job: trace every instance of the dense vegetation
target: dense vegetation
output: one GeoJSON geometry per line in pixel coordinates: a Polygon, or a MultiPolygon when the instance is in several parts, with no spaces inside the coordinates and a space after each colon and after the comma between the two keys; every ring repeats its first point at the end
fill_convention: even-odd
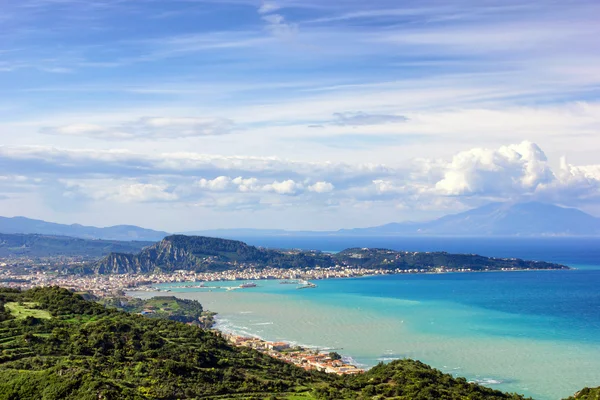
{"type": "Polygon", "coordinates": [[[213,324],[214,313],[204,310],[201,304],[197,300],[184,299],[180,299],[173,296],[158,296],[148,299],[142,299],[123,296],[118,296],[100,299],[100,303],[109,308],[114,308],[132,313],[136,313],[143,314],[150,318],[159,318],[182,322],[195,324],[209,329],[213,324]]]}
{"type": "Polygon", "coordinates": [[[600,400],[600,387],[596,388],[585,388],[580,391],[573,396],[565,400],[600,400]]]}
{"type": "Polygon", "coordinates": [[[216,333],[174,321],[150,318],[106,308],[63,289],[45,288],[22,292],[0,288],[0,399],[78,399],[193,399],[197,398],[242,399],[382,399],[387,398],[410,399],[518,399],[523,397],[503,393],[443,374],[417,361],[402,360],[375,367],[363,375],[342,377],[307,371],[278,361],[248,348],[233,348],[216,333]],[[15,315],[15,305],[21,312],[15,315]]]}
{"type": "Polygon", "coordinates": [[[139,252],[145,247],[154,244],[151,242],[130,242],[107,240],[97,240],[83,239],[61,236],[53,236],[33,234],[4,234],[0,233],[0,257],[18,257],[22,256],[37,257],[51,257],[55,256],[70,257],[81,256],[79,257],[99,258],[107,255],[113,252],[139,252]]]}
{"type": "Polygon", "coordinates": [[[338,261],[363,268],[412,269],[429,269],[443,266],[443,267],[456,269],[465,268],[476,270],[509,268],[526,269],[559,269],[563,266],[552,263],[529,261],[513,258],[493,258],[472,254],[452,254],[445,252],[400,252],[383,249],[359,249],[355,248],[342,251],[334,256],[338,261]]]}
{"type": "Polygon", "coordinates": [[[420,269],[431,270],[439,267],[456,268],[469,268],[475,270],[496,270],[504,268],[533,269],[559,269],[567,267],[552,263],[525,261],[517,259],[502,259],[463,254],[457,255],[440,252],[401,252],[383,249],[349,249],[334,255],[315,251],[281,251],[259,248],[237,241],[213,238],[175,235],[170,236],[137,254],[112,254],[94,265],[89,271],[99,274],[114,273],[129,273],[166,272],[185,269],[199,272],[229,270],[237,267],[241,264],[258,268],[268,267],[285,268],[313,268],[318,267],[327,268],[340,265],[373,269],[420,269]]]}

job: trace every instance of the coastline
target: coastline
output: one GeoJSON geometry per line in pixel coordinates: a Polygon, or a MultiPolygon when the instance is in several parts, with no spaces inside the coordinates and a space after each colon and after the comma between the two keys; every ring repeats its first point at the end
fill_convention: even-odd
{"type": "Polygon", "coordinates": [[[254,349],[271,357],[297,366],[306,370],[313,370],[340,375],[352,375],[364,373],[365,370],[349,362],[342,356],[333,349],[325,349],[313,348],[284,341],[268,341],[255,335],[251,336],[225,332],[218,330],[216,331],[229,342],[236,347],[246,347],[254,349]]]}
{"type": "MultiPolygon", "coordinates": [[[[517,285],[512,291],[520,296],[523,292],[519,287],[527,287],[544,275],[560,288],[567,274],[540,274],[528,270],[531,274],[481,274],[440,274],[421,274],[417,276],[362,276],[355,279],[324,279],[314,291],[298,291],[289,285],[279,285],[276,279],[257,283],[260,288],[234,291],[199,289],[173,288],[169,295],[198,300],[208,309],[218,312],[216,329],[274,341],[283,341],[309,348],[341,349],[340,354],[352,357],[355,361],[345,360],[366,369],[380,362],[406,358],[420,360],[444,372],[505,391],[516,391],[544,400],[552,400],[551,392],[568,394],[578,387],[597,385],[597,377],[589,375],[600,363],[595,359],[597,339],[582,331],[573,337],[574,326],[561,325],[558,336],[546,329],[556,324],[554,317],[509,314],[514,310],[472,308],[470,300],[462,305],[447,302],[438,295],[430,296],[425,293],[443,288],[448,293],[455,291],[462,297],[472,290],[490,299],[517,285]],[[532,360],[543,366],[543,378],[532,370],[532,360]],[[497,293],[486,290],[500,284],[497,293]],[[590,366],[582,371],[580,365],[590,366]]],[[[588,272],[578,268],[574,277],[587,276],[588,272]]],[[[139,292],[145,298],[158,294],[139,292]]],[[[181,286],[174,283],[160,287],[181,286]]],[[[232,286],[242,282],[228,282],[232,286]]]]}
{"type": "MultiPolygon", "coordinates": [[[[150,291],[163,290],[152,286],[170,283],[204,283],[260,281],[273,281],[286,279],[312,281],[335,279],[366,278],[380,276],[403,275],[436,275],[451,274],[521,272],[562,271],[576,271],[576,268],[569,267],[552,269],[542,268],[538,269],[530,268],[525,269],[519,268],[508,268],[499,270],[489,269],[484,270],[462,269],[448,269],[439,271],[421,270],[406,270],[364,269],[351,269],[347,268],[314,270],[310,269],[297,270],[267,269],[258,270],[254,269],[225,271],[217,273],[207,273],[181,272],[170,274],[156,274],[150,275],[142,282],[134,282],[121,289],[131,291],[150,291]]],[[[122,277],[130,277],[126,274],[122,277]]]]}

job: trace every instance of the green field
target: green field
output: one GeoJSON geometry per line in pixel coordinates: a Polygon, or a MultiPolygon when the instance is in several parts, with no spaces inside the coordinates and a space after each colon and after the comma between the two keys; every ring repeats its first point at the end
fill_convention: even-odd
{"type": "Polygon", "coordinates": [[[33,308],[39,304],[30,302],[26,303],[9,302],[4,305],[16,319],[22,319],[26,318],[30,316],[35,318],[44,319],[49,319],[52,317],[48,311],[33,308]]]}

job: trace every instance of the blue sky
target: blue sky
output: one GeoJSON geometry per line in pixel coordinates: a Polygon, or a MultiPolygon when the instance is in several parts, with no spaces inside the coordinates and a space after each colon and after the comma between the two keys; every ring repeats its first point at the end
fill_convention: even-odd
{"type": "Polygon", "coordinates": [[[594,1],[365,1],[135,0],[3,0],[0,9],[0,215],[25,215],[59,222],[104,225],[127,223],[173,231],[236,227],[303,229],[331,229],[375,225],[393,221],[426,219],[496,201],[539,200],[574,206],[600,216],[600,40],[600,4],[594,1]]]}

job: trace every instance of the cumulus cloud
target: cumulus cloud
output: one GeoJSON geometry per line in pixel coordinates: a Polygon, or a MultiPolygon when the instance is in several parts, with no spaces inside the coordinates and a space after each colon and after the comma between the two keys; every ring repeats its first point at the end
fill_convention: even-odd
{"type": "Polygon", "coordinates": [[[180,138],[222,135],[231,133],[236,125],[231,120],[222,118],[179,118],[157,117],[145,117],[137,120],[123,123],[117,126],[108,127],[92,124],[73,124],[55,127],[46,127],[41,129],[42,133],[53,135],[70,136],[82,136],[101,139],[130,139],[145,138],[149,139],[164,138],[180,138]]]}
{"type": "Polygon", "coordinates": [[[213,191],[223,191],[229,188],[232,184],[232,180],[225,176],[220,176],[212,180],[202,179],[197,183],[200,188],[207,189],[213,191]]]}
{"type": "Polygon", "coordinates": [[[260,186],[257,178],[246,178],[240,177],[232,178],[225,176],[220,176],[212,180],[202,179],[198,182],[198,187],[211,191],[228,191],[251,192],[257,192],[262,190],[262,186],[260,186]]]}
{"type": "Polygon", "coordinates": [[[295,195],[304,188],[303,185],[292,180],[286,180],[280,182],[276,181],[270,184],[263,186],[262,190],[269,192],[274,192],[280,194],[291,195],[295,195]]]}
{"type": "Polygon", "coordinates": [[[236,178],[231,181],[236,185],[237,185],[239,191],[244,192],[254,192],[260,190],[260,186],[258,184],[258,179],[254,178],[249,178],[245,179],[241,177],[236,178]]]}
{"type": "Polygon", "coordinates": [[[317,193],[328,193],[333,191],[334,189],[334,185],[328,182],[321,181],[309,186],[308,189],[309,191],[317,193]]]}
{"type": "MultiPolygon", "coordinates": [[[[380,164],[357,164],[322,162],[307,162],[283,159],[275,157],[229,156],[179,152],[175,153],[144,154],[121,150],[68,149],[44,146],[22,146],[16,147],[0,146],[0,167],[15,174],[27,175],[36,174],[52,174],[63,177],[102,175],[118,177],[140,177],[162,175],[186,176],[211,179],[221,176],[248,176],[278,181],[292,179],[302,183],[306,178],[314,182],[327,181],[337,185],[347,185],[359,182],[370,182],[378,177],[399,174],[397,169],[380,164]]],[[[247,182],[242,182],[249,189],[252,185],[247,182]]]]}
{"type": "Polygon", "coordinates": [[[279,181],[275,181],[267,183],[256,178],[246,178],[240,177],[232,178],[225,176],[220,176],[211,180],[203,178],[196,183],[202,189],[215,192],[230,191],[235,191],[245,193],[257,193],[261,192],[272,193],[283,195],[295,195],[303,193],[307,191],[317,193],[328,193],[334,190],[334,185],[328,182],[320,181],[308,186],[290,179],[279,181]]]}
{"type": "Polygon", "coordinates": [[[600,165],[575,166],[563,159],[557,169],[537,144],[527,141],[493,149],[477,148],[459,152],[449,159],[417,160],[404,167],[375,164],[315,163],[264,157],[223,156],[187,153],[142,154],[117,150],[107,151],[73,150],[43,147],[0,147],[0,167],[5,173],[0,179],[0,186],[27,186],[27,190],[36,190],[55,181],[65,179],[76,182],[75,186],[66,187],[67,192],[95,200],[108,200],[118,202],[142,202],[161,201],[206,204],[222,204],[216,199],[221,196],[236,199],[252,197],[252,201],[243,200],[247,206],[279,203],[283,207],[293,202],[292,196],[316,202],[327,200],[339,205],[374,201],[418,208],[420,204],[453,204],[476,205],[490,201],[532,199],[576,206],[600,200],[600,165]]]}
{"type": "Polygon", "coordinates": [[[400,123],[408,121],[407,117],[401,115],[387,114],[370,114],[363,112],[343,112],[341,113],[334,113],[334,119],[330,124],[341,126],[356,126],[377,125],[395,123],[400,123]]]}
{"type": "Polygon", "coordinates": [[[443,179],[436,183],[435,188],[440,194],[460,196],[483,195],[501,195],[522,194],[535,192],[538,187],[552,182],[555,178],[545,154],[536,144],[526,141],[519,144],[506,146],[496,149],[488,149],[476,148],[456,154],[450,163],[446,165],[443,179]]]}

